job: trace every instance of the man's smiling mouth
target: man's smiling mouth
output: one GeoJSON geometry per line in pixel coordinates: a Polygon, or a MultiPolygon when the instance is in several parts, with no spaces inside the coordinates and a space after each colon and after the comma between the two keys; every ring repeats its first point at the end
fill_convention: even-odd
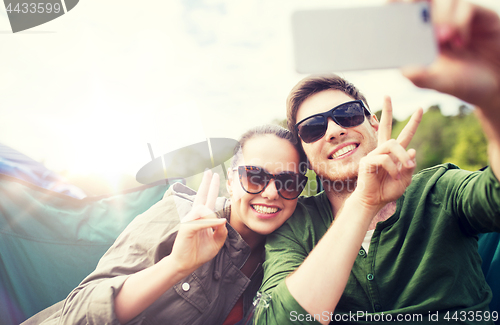
{"type": "Polygon", "coordinates": [[[335,159],[347,154],[352,151],[358,147],[358,145],[354,144],[350,144],[352,145],[348,145],[338,150],[331,155],[330,159],[335,159]]]}

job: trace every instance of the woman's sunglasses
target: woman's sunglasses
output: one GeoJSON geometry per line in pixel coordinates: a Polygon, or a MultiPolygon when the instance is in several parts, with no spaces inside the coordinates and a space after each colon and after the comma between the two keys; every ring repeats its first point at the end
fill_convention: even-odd
{"type": "Polygon", "coordinates": [[[275,185],[279,195],[283,198],[288,200],[292,200],[297,198],[303,190],[307,182],[308,178],[303,174],[292,172],[284,172],[277,174],[271,174],[261,167],[253,166],[240,166],[233,169],[238,171],[240,183],[243,189],[250,194],[258,194],[265,190],[271,179],[275,180],[275,185]]]}
{"type": "Polygon", "coordinates": [[[295,128],[300,138],[306,143],[314,142],[322,138],[326,134],[328,123],[328,117],[331,117],[335,123],[344,128],[349,128],[361,125],[364,121],[365,115],[370,116],[371,114],[366,108],[361,100],[358,100],[347,102],[337,106],[326,112],[310,116],[302,120],[295,125],[295,128]]]}

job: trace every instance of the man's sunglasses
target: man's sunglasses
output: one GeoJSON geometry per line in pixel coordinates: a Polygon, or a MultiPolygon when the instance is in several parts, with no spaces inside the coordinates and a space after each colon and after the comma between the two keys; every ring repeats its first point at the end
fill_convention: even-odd
{"type": "Polygon", "coordinates": [[[243,189],[250,194],[258,194],[265,190],[271,179],[275,180],[275,185],[279,195],[283,198],[288,200],[292,200],[297,198],[303,190],[307,182],[308,178],[303,174],[292,172],[284,172],[277,174],[271,174],[261,167],[253,166],[240,166],[233,169],[238,171],[240,183],[243,189]]]}
{"type": "Polygon", "coordinates": [[[371,113],[366,108],[361,100],[356,100],[341,104],[323,113],[313,115],[306,118],[297,123],[295,126],[296,131],[301,139],[306,143],[314,142],[322,138],[326,133],[328,125],[328,117],[331,117],[335,123],[344,128],[351,128],[362,124],[365,119],[365,114],[370,117],[371,113]]]}

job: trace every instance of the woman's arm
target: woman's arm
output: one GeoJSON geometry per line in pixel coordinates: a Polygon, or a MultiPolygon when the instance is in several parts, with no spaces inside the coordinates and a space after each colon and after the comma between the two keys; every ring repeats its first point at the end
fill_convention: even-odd
{"type": "Polygon", "coordinates": [[[223,244],[227,236],[226,219],[215,218],[214,209],[219,187],[219,178],[217,174],[212,177],[211,172],[206,172],[201,184],[192,209],[181,222],[180,228],[173,246],[172,253],[164,258],[154,265],[128,277],[115,298],[115,312],[120,323],[125,324],[141,313],[159,298],[162,294],[202,265],[216,256],[223,244]]]}

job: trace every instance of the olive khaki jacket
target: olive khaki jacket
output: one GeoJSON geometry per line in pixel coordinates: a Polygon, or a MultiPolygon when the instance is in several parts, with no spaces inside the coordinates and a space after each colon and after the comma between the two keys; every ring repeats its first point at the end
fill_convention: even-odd
{"type": "MultiPolygon", "coordinates": [[[[155,264],[164,257],[170,254],[178,229],[180,220],[190,211],[196,192],[180,183],[174,183],[165,194],[163,199],[132,221],[100,260],[94,272],[84,279],[79,286],[70,293],[66,299],[42,311],[26,321],[23,325],[40,324],[48,325],[63,324],[93,324],[97,325],[110,324],[120,324],[114,312],[114,298],[128,276],[155,264]]],[[[128,324],[222,324],[242,294],[245,316],[251,308],[253,299],[262,281],[262,270],[260,265],[249,280],[240,270],[250,255],[250,248],[236,231],[227,223],[228,235],[224,245],[215,258],[205,264],[163,294],[160,298],[128,324]]],[[[229,219],[230,210],[229,201],[224,198],[217,198],[216,209],[218,217],[225,217],[229,219]]]]}

